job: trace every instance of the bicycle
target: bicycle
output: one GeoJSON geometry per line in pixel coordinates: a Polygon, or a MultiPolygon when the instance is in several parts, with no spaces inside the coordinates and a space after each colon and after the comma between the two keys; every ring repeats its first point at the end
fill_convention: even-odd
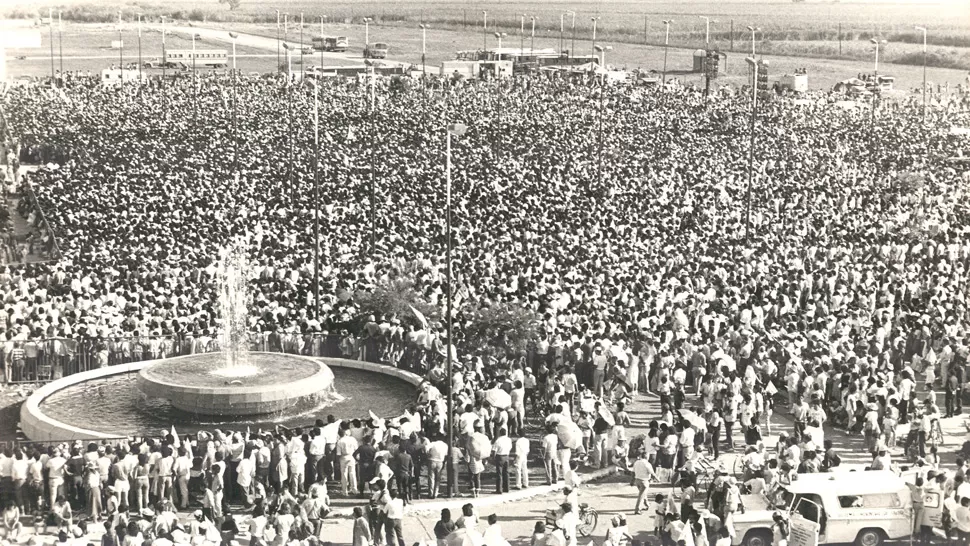
{"type": "Polygon", "coordinates": [[[584,537],[590,537],[594,532],[598,522],[598,512],[586,503],[580,503],[579,507],[578,518],[579,521],[576,528],[579,536],[584,537]]]}

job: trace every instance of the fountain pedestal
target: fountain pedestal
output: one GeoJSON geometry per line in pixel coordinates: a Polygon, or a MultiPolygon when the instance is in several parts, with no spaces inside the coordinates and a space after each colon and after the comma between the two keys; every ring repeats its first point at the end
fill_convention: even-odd
{"type": "Polygon", "coordinates": [[[137,380],[138,388],[147,396],[168,399],[175,408],[192,414],[217,416],[238,415],[255,415],[279,412],[293,405],[296,401],[328,391],[333,387],[334,375],[328,366],[316,358],[278,353],[247,353],[247,367],[253,367],[254,373],[234,377],[226,374],[225,354],[220,353],[184,356],[158,361],[140,370],[137,380]]]}

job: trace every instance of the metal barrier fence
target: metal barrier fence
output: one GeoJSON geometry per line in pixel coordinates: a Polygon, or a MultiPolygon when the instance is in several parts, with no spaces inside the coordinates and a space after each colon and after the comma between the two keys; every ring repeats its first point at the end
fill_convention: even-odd
{"type": "MultiPolygon", "coordinates": [[[[221,351],[220,339],[207,336],[179,335],[175,336],[138,336],[115,338],[47,338],[12,342],[12,350],[0,350],[0,365],[6,370],[8,383],[27,383],[46,382],[77,373],[114,365],[221,351]]],[[[407,344],[402,340],[381,336],[357,337],[351,334],[342,335],[323,333],[262,332],[250,334],[248,350],[262,352],[276,352],[312,356],[354,359],[396,366],[417,371],[425,371],[429,361],[437,354],[428,349],[407,344]]]]}

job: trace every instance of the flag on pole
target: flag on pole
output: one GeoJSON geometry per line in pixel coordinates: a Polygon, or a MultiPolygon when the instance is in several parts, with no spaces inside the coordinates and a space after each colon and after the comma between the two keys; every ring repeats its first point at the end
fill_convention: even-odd
{"type": "Polygon", "coordinates": [[[171,435],[172,435],[174,439],[173,443],[173,447],[177,448],[180,447],[180,441],[175,428],[173,424],[171,430],[171,435]]]}

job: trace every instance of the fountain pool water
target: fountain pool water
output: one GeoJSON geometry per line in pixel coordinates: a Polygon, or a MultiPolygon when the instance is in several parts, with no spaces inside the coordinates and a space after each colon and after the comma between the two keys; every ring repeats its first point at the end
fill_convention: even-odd
{"type": "MultiPolygon", "coordinates": [[[[48,418],[66,425],[114,436],[134,436],[158,433],[175,425],[179,433],[192,433],[202,430],[211,432],[214,428],[237,430],[246,428],[269,430],[278,424],[289,427],[305,426],[328,414],[345,419],[366,418],[370,409],[383,416],[399,415],[415,400],[416,388],[404,380],[374,372],[337,366],[333,360],[328,360],[342,394],[325,393],[308,398],[295,400],[282,411],[248,416],[238,415],[216,416],[188,413],[178,409],[168,399],[145,396],[138,385],[137,375],[124,373],[82,382],[59,390],[40,401],[38,411],[48,418]]],[[[55,434],[54,438],[64,438],[63,434],[55,434]]]]}

